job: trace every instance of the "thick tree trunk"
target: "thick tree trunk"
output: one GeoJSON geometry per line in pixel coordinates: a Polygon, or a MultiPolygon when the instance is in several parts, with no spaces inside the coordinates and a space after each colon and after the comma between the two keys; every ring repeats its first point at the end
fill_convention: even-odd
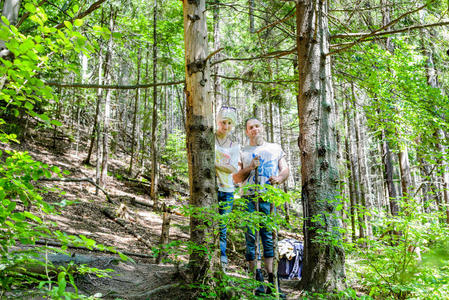
{"type": "MultiPolygon", "coordinates": [[[[206,59],[208,55],[207,23],[205,5],[205,0],[198,0],[194,1],[184,0],[184,30],[186,77],[186,87],[185,91],[187,99],[186,108],[186,116],[187,148],[189,168],[190,198],[190,205],[195,209],[210,208],[217,204],[215,188],[214,143],[213,120],[213,103],[210,96],[211,92],[210,68],[206,59]]],[[[190,241],[198,246],[190,254],[190,273],[194,282],[199,282],[206,277],[211,266],[210,256],[214,247],[212,240],[213,229],[208,225],[208,215],[204,213],[201,217],[193,213],[190,217],[190,241]]]]}
{"type": "MultiPolygon", "coordinates": [[[[154,204],[154,208],[157,209],[159,205],[158,200],[158,168],[157,129],[158,114],[157,107],[158,109],[157,100],[157,86],[153,86],[153,102],[152,123],[151,146],[151,186],[150,195],[152,199],[154,204]]],[[[153,82],[156,83],[157,79],[157,0],[154,0],[153,23],[153,82]]]]}
{"type": "Polygon", "coordinates": [[[342,289],[344,285],[345,274],[344,267],[344,250],[340,245],[341,235],[339,231],[342,222],[336,216],[338,192],[337,148],[335,134],[335,110],[330,68],[330,57],[326,55],[329,51],[329,37],[327,16],[328,10],[326,1],[315,1],[308,0],[297,2],[296,13],[299,81],[298,111],[300,123],[299,147],[301,154],[302,196],[304,216],[304,266],[301,283],[302,288],[309,291],[333,291],[342,289]],[[332,236],[332,240],[328,240],[328,236],[332,236]]]}

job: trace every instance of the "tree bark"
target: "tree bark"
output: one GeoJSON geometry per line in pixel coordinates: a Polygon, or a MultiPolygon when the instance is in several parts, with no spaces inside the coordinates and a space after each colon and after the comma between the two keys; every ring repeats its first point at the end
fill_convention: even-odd
{"type": "Polygon", "coordinates": [[[349,112],[348,114],[349,107],[346,102],[345,108],[344,115],[346,126],[345,149],[346,164],[347,168],[348,176],[348,180],[350,207],[351,231],[351,241],[354,242],[356,241],[356,214],[357,216],[356,203],[357,203],[356,198],[355,177],[353,165],[352,153],[349,141],[351,138],[350,129],[349,112]]]}
{"type": "Polygon", "coordinates": [[[334,291],[343,289],[345,276],[344,263],[345,254],[341,242],[341,235],[339,230],[342,226],[336,212],[338,192],[337,148],[335,134],[335,110],[330,68],[330,57],[326,55],[329,51],[329,38],[327,14],[328,10],[326,1],[318,1],[306,0],[297,2],[296,9],[297,41],[299,80],[298,111],[300,123],[300,129],[299,146],[301,154],[302,196],[304,216],[304,266],[301,284],[302,288],[308,291],[334,291]]]}
{"type": "MultiPolygon", "coordinates": [[[[138,88],[136,91],[134,102],[134,107],[133,120],[132,129],[131,148],[131,152],[130,163],[128,171],[128,175],[129,173],[132,178],[132,173],[134,157],[135,147],[135,142],[136,133],[137,121],[138,109],[139,105],[140,91],[138,88]]],[[[137,84],[139,84],[140,80],[140,76],[141,56],[140,49],[139,47],[137,58],[137,84]]],[[[138,135],[136,139],[139,139],[138,135]]]]}
{"type": "MultiPolygon", "coordinates": [[[[210,208],[217,204],[215,188],[214,143],[213,118],[213,104],[210,98],[211,87],[210,74],[210,68],[207,60],[208,54],[207,23],[205,5],[205,0],[184,0],[183,4],[184,10],[184,32],[186,76],[186,87],[185,91],[187,99],[186,112],[187,151],[188,155],[190,192],[190,204],[193,209],[210,208]]],[[[208,225],[208,213],[203,213],[201,218],[195,213],[190,216],[190,241],[197,246],[190,255],[190,274],[193,281],[198,282],[205,278],[212,265],[210,257],[214,247],[212,240],[213,229],[208,225]]]]}
{"type": "MultiPolygon", "coordinates": [[[[158,201],[158,163],[157,150],[157,125],[158,117],[157,88],[155,85],[153,88],[153,103],[152,122],[151,145],[151,186],[150,195],[154,203],[155,210],[157,209],[159,204],[158,201]]],[[[157,79],[157,0],[154,0],[153,21],[153,82],[156,83],[157,79]]]]}
{"type": "MultiPolygon", "coordinates": [[[[99,183],[100,186],[104,188],[107,175],[109,154],[109,139],[110,131],[111,99],[112,95],[111,90],[107,90],[106,92],[104,114],[102,139],[101,143],[103,148],[102,152],[101,169],[101,173],[99,183]]],[[[106,63],[112,66],[113,39],[111,34],[108,44],[107,55],[106,63]]],[[[110,18],[110,22],[109,26],[112,33],[114,29],[114,25],[116,14],[113,9],[111,4],[110,18]]],[[[112,80],[112,71],[109,66],[106,77],[106,80],[109,84],[112,80]]]]}

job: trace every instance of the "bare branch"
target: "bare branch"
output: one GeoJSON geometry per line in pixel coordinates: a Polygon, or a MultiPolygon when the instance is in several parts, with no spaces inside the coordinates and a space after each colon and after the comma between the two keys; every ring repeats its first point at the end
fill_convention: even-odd
{"type": "MultiPolygon", "coordinates": [[[[338,38],[351,37],[363,37],[355,41],[346,43],[336,44],[329,46],[332,48],[338,48],[328,54],[328,56],[342,51],[346,49],[359,43],[373,40],[367,38],[375,38],[385,36],[385,35],[396,34],[409,31],[414,31],[412,30],[427,28],[432,27],[449,25],[449,20],[444,21],[436,23],[426,24],[411,26],[395,30],[379,32],[374,34],[368,33],[356,33],[344,34],[338,35],[338,38]]],[[[335,37],[330,37],[333,38],[335,37]]]]}
{"type": "Polygon", "coordinates": [[[331,55],[347,49],[372,36],[380,32],[384,32],[384,31],[398,22],[405,17],[420,10],[421,10],[429,5],[436,0],[432,0],[427,3],[411,11],[409,11],[403,14],[394,20],[376,30],[375,30],[367,35],[359,38],[352,43],[348,45],[333,51],[327,53],[327,55],[331,55]]]}
{"type": "Polygon", "coordinates": [[[215,76],[226,79],[233,80],[238,80],[244,82],[254,83],[261,84],[282,84],[293,83],[297,82],[296,80],[278,81],[262,81],[254,80],[246,78],[236,77],[221,75],[212,75],[210,76],[215,76]]]}
{"type": "Polygon", "coordinates": [[[148,88],[156,86],[166,86],[182,84],[186,82],[183,80],[179,81],[160,83],[139,84],[135,85],[104,85],[94,84],[72,83],[64,83],[49,81],[45,82],[46,85],[51,86],[55,86],[65,88],[76,88],[105,89],[115,89],[124,90],[137,89],[141,88],[142,89],[148,88]]]}

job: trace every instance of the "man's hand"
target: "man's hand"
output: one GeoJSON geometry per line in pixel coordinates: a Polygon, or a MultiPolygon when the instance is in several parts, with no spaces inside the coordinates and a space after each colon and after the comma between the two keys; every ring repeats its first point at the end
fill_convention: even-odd
{"type": "Polygon", "coordinates": [[[259,156],[255,156],[251,162],[249,167],[250,167],[251,170],[253,170],[260,166],[259,156]]]}
{"type": "Polygon", "coordinates": [[[268,179],[271,185],[281,184],[283,182],[281,176],[272,176],[268,179]]]}

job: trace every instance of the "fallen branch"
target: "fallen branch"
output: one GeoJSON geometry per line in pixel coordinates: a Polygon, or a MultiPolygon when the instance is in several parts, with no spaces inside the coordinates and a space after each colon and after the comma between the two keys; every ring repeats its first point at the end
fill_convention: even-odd
{"type": "Polygon", "coordinates": [[[113,202],[110,196],[104,189],[94,182],[94,180],[90,178],[40,178],[39,181],[52,181],[71,182],[89,182],[104,193],[109,203],[113,203],[113,202]]]}

